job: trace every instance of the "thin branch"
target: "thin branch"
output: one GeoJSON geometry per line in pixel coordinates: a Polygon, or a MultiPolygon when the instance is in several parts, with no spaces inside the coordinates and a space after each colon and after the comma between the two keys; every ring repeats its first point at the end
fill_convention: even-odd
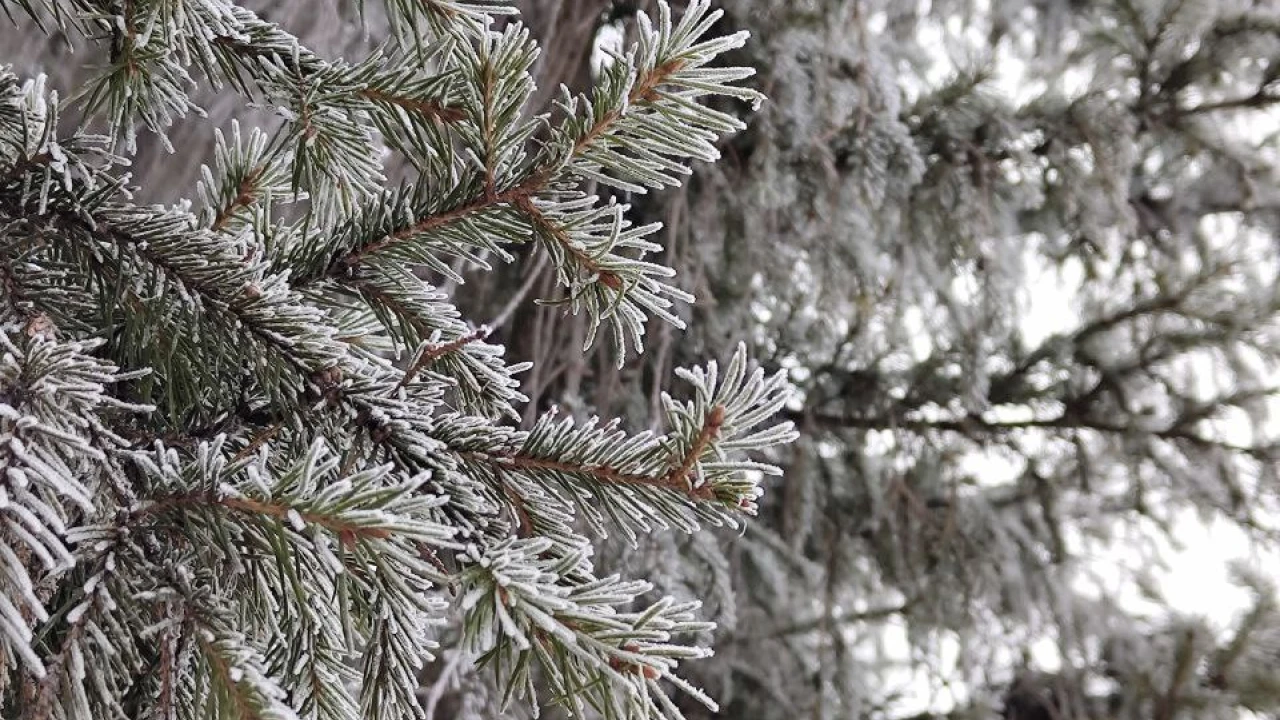
{"type": "Polygon", "coordinates": [[[256,199],[255,194],[257,189],[256,185],[265,170],[265,165],[259,165],[246,174],[237,185],[236,194],[226,205],[218,210],[212,223],[210,229],[216,232],[221,231],[231,219],[236,211],[251,204],[256,199]]]}
{"type": "Polygon", "coordinates": [[[138,239],[127,231],[112,225],[101,217],[89,217],[68,209],[50,206],[43,214],[32,213],[21,204],[10,201],[9,207],[0,207],[0,212],[11,217],[42,217],[72,237],[78,232],[110,243],[119,247],[126,247],[178,284],[209,301],[203,304],[205,309],[217,309],[230,315],[251,334],[276,351],[284,361],[306,374],[314,372],[320,368],[311,367],[294,353],[294,344],[276,330],[265,326],[242,309],[242,298],[247,292],[230,293],[194,276],[188,268],[175,264],[171,259],[153,251],[149,243],[138,239]]]}
{"type": "Polygon", "coordinates": [[[1265,92],[1261,88],[1259,91],[1248,96],[1207,102],[1195,106],[1179,109],[1176,114],[1184,116],[1203,114],[1232,109],[1261,109],[1280,102],[1280,95],[1265,92]]]}
{"type": "Polygon", "coordinates": [[[63,683],[63,667],[67,662],[72,646],[80,642],[83,637],[89,613],[84,612],[76,623],[72,623],[64,636],[56,654],[46,665],[46,673],[39,683],[35,701],[30,705],[32,713],[30,720],[49,720],[52,716],[54,701],[63,683]]]}
{"type": "Polygon", "coordinates": [[[471,451],[459,452],[461,458],[468,461],[521,470],[547,470],[564,473],[588,476],[601,483],[621,485],[636,485],[681,491],[693,499],[706,500],[712,497],[711,487],[691,488],[669,485],[667,476],[654,477],[649,475],[624,472],[613,467],[581,464],[517,454],[494,454],[471,451]]]}
{"type": "Polygon", "coordinates": [[[180,626],[177,630],[169,630],[161,641],[159,664],[160,684],[156,701],[156,711],[157,717],[166,718],[176,717],[176,685],[180,681],[179,676],[178,657],[185,634],[185,628],[180,626]]]}
{"type": "Polygon", "coordinates": [[[698,460],[718,435],[725,416],[725,409],[718,405],[711,409],[703,426],[685,454],[665,473],[659,476],[625,472],[609,466],[575,463],[514,453],[504,454],[473,451],[463,451],[458,453],[461,458],[468,461],[524,470],[547,470],[591,477],[595,481],[608,484],[645,486],[680,492],[693,500],[714,500],[714,488],[709,482],[694,488],[690,476],[698,460]]]}
{"type": "Polygon", "coordinates": [[[440,674],[427,691],[423,703],[423,710],[426,720],[434,720],[436,708],[450,684],[466,654],[462,649],[458,648],[450,656],[440,674]]]}
{"type": "Polygon", "coordinates": [[[1154,716],[1155,720],[1173,720],[1178,708],[1180,692],[1190,679],[1195,662],[1195,655],[1194,651],[1195,635],[1193,630],[1189,629],[1184,633],[1176,651],[1173,672],[1166,692],[1158,701],[1154,716]]]}
{"type": "Polygon", "coordinates": [[[284,520],[296,513],[304,522],[322,527],[338,535],[345,546],[357,539],[388,539],[392,534],[384,528],[356,525],[330,515],[300,511],[285,503],[266,501],[245,497],[228,496],[224,497],[212,492],[193,492],[162,497],[135,512],[134,517],[159,514],[174,509],[205,507],[220,507],[242,513],[284,520]]]}
{"type": "Polygon", "coordinates": [[[461,109],[432,100],[427,100],[407,97],[375,89],[365,89],[358,93],[360,97],[375,102],[398,106],[404,109],[444,123],[454,123],[465,119],[465,113],[461,109]]]}
{"type": "Polygon", "coordinates": [[[469,334],[461,336],[455,340],[426,349],[416,361],[410,366],[392,391],[393,395],[401,389],[405,387],[424,369],[440,357],[460,350],[470,344],[485,339],[490,332],[489,328],[483,326],[469,334]]]}
{"type": "Polygon", "coordinates": [[[724,406],[716,405],[709,412],[699,433],[679,464],[666,474],[661,481],[668,487],[679,487],[688,486],[690,493],[695,491],[689,476],[698,460],[711,444],[718,436],[724,421],[726,412],[724,406]]]}
{"type": "Polygon", "coordinates": [[[518,199],[514,204],[528,217],[535,228],[541,231],[543,235],[552,239],[574,258],[587,275],[597,276],[602,284],[616,291],[623,290],[623,281],[619,276],[611,271],[602,269],[594,259],[583,249],[574,244],[567,231],[561,226],[553,222],[526,196],[518,199]]]}
{"type": "Polygon", "coordinates": [[[547,262],[547,253],[538,253],[536,260],[527,277],[519,289],[515,292],[497,315],[486,325],[495,330],[505,324],[520,306],[540,278],[541,274],[547,262]]]}
{"type": "MultiPolygon", "coordinates": [[[[547,180],[535,173],[521,183],[505,191],[488,196],[482,196],[439,213],[423,217],[411,224],[400,228],[388,234],[379,240],[354,249],[329,265],[327,276],[341,278],[348,274],[344,271],[360,264],[365,257],[414,236],[461,220],[476,214],[502,205],[511,204],[541,188],[547,180]]],[[[324,276],[311,276],[301,275],[294,286],[300,286],[319,279],[324,276]]]]}
{"type": "Polygon", "coordinates": [[[1066,415],[1053,418],[1003,422],[992,422],[975,415],[967,415],[958,419],[934,420],[899,418],[846,416],[832,413],[784,411],[784,415],[795,421],[812,420],[817,426],[829,429],[854,429],[903,430],[916,433],[936,431],[967,435],[984,434],[1001,434],[1028,429],[1086,430],[1115,435],[1148,436],[1170,441],[1184,441],[1204,448],[1225,450],[1262,458],[1280,449],[1274,444],[1259,446],[1243,446],[1206,437],[1193,432],[1183,426],[1151,430],[1107,423],[1080,417],[1066,415]]]}
{"type": "MultiPolygon", "coordinates": [[[[97,603],[91,596],[81,600],[92,604],[73,621],[69,623],[55,654],[45,665],[45,675],[39,682],[36,695],[28,705],[30,715],[24,715],[31,720],[49,720],[52,716],[55,699],[63,684],[63,670],[70,657],[73,646],[80,642],[97,603]]],[[[116,548],[123,536],[119,534],[99,552],[92,576],[98,577],[100,583],[106,580],[100,576],[113,571],[114,567],[108,563],[109,556],[116,548]]]]}
{"type": "Polygon", "coordinates": [[[849,611],[842,613],[823,616],[798,622],[778,628],[768,633],[764,638],[780,638],[812,632],[829,624],[833,626],[855,623],[883,621],[902,614],[908,611],[911,605],[908,601],[896,605],[877,607],[859,611],[849,611]]]}
{"type": "Polygon", "coordinates": [[[505,480],[501,484],[503,492],[512,506],[515,515],[518,521],[518,527],[517,536],[522,537],[531,537],[536,529],[523,499],[505,480]]]}
{"type": "Polygon", "coordinates": [[[274,437],[282,427],[282,423],[276,422],[253,438],[246,447],[237,452],[232,458],[233,463],[241,460],[249,456],[264,444],[274,437]]]}
{"type": "Polygon", "coordinates": [[[245,686],[234,678],[226,660],[217,650],[204,633],[196,633],[195,637],[206,657],[213,675],[217,677],[220,685],[226,689],[227,694],[231,696],[236,708],[236,717],[242,720],[261,720],[262,716],[254,709],[248,697],[240,690],[245,686]]]}

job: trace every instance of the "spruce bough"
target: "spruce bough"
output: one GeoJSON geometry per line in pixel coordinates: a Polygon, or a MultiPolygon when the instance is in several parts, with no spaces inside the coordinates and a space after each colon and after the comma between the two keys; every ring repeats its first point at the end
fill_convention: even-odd
{"type": "Polygon", "coordinates": [[[495,30],[503,6],[442,0],[385,3],[395,41],[356,64],[321,58],[280,28],[225,0],[0,1],[7,14],[26,13],[42,27],[95,39],[104,69],[75,99],[107,132],[59,133],[60,100],[42,81],[0,74],[0,457],[0,700],[5,718],[421,718],[417,673],[432,657],[434,626],[459,616],[465,652],[490,667],[508,702],[560,704],[575,717],[679,718],[670,685],[714,705],[675,673],[679,660],[706,656],[696,602],[652,601],[643,582],[593,575],[590,536],[734,525],[755,509],[760,477],[777,469],[743,455],[794,439],[792,425],[768,422],[788,398],[785,382],[754,367],[741,347],[725,364],[679,371],[689,388],[687,399],[664,397],[665,432],[626,433],[613,424],[545,416],[518,430],[519,373],[423,274],[457,280],[453,260],[484,264],[528,243],[547,253],[575,311],[607,331],[618,357],[640,349],[644,326],[653,318],[679,325],[672,302],[693,299],[669,283],[671,269],[650,261],[657,225],[630,226],[626,206],[585,193],[585,185],[636,193],[678,184],[692,160],[715,161],[717,138],[742,127],[736,118],[698,103],[710,95],[757,103],[758,93],[737,85],[751,70],[711,64],[746,38],[708,35],[719,14],[698,0],[675,22],[664,4],[654,22],[642,20],[637,45],[605,71],[589,97],[563,96],[546,115],[529,106],[537,46],[516,21],[495,30]],[[189,207],[143,207],[130,202],[127,162],[141,130],[162,138],[169,123],[198,110],[187,91],[196,84],[227,88],[279,115],[276,127],[215,129],[218,147],[189,207]],[[396,153],[418,171],[413,182],[389,188],[378,159],[396,153]]]}

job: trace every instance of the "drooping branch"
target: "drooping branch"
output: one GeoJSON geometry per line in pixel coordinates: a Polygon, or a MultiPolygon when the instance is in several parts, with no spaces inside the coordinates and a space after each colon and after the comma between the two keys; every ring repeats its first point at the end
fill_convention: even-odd
{"type": "Polygon", "coordinates": [[[1053,430],[1088,431],[1117,436],[1145,436],[1173,442],[1184,442],[1206,449],[1217,449],[1264,459],[1273,458],[1280,454],[1280,444],[1273,443],[1257,446],[1240,445],[1200,435],[1185,427],[1176,426],[1159,429],[1150,429],[1119,425],[1073,415],[1063,415],[1058,417],[1013,421],[992,421],[970,414],[960,418],[936,420],[877,416],[867,417],[820,412],[788,411],[784,414],[797,422],[810,421],[816,426],[831,430],[849,429],[862,430],[900,430],[917,433],[942,432],[972,436],[1001,435],[1024,430],[1053,430]]]}

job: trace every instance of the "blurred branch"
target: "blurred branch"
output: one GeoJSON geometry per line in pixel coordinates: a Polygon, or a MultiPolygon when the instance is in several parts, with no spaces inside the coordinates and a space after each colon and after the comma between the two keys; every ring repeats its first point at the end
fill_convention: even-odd
{"type": "MultiPolygon", "coordinates": [[[[843,625],[857,623],[882,621],[907,612],[911,606],[911,601],[905,601],[899,604],[872,608],[865,610],[836,613],[829,616],[825,615],[783,626],[766,633],[749,637],[750,641],[754,642],[763,639],[774,639],[809,633],[827,626],[843,625]]],[[[731,635],[723,641],[729,643],[740,642],[746,638],[731,635]]]]}
{"type": "Polygon", "coordinates": [[[1108,423],[1074,415],[1064,415],[1054,418],[998,422],[986,420],[975,414],[968,414],[956,419],[927,420],[896,417],[861,417],[822,412],[788,411],[784,415],[798,424],[807,421],[823,429],[900,430],[918,433],[929,432],[948,432],[971,436],[1002,434],[1031,429],[1060,430],[1086,430],[1105,434],[1136,437],[1147,436],[1167,441],[1188,443],[1201,448],[1223,450],[1247,455],[1260,459],[1273,459],[1280,454],[1280,444],[1272,443],[1255,446],[1240,445],[1203,436],[1179,425],[1162,429],[1149,429],[1108,423]]]}

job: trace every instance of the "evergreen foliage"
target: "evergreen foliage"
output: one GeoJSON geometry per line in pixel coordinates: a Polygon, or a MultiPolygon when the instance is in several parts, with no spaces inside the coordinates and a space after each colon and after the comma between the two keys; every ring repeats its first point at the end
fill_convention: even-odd
{"type": "MultiPolygon", "coordinates": [[[[295,306],[322,309],[334,343],[406,393],[442,393],[425,419],[377,394],[329,399],[332,383],[356,387],[349,369],[305,380],[297,413],[281,413],[260,388],[273,387],[286,408],[297,376],[206,386],[202,378],[270,350],[251,343],[215,351],[182,332],[190,319],[146,293],[110,318],[73,258],[41,256],[38,283],[21,261],[4,266],[46,313],[29,331],[83,344],[71,364],[112,390],[89,421],[126,434],[117,441],[61,418],[43,424],[92,441],[109,460],[159,438],[191,464],[201,440],[225,433],[221,455],[248,475],[266,447],[270,478],[287,477],[325,435],[315,468],[359,445],[365,452],[395,467],[427,465],[425,521],[481,534],[437,544],[420,577],[447,576],[430,634],[442,645],[419,672],[421,713],[434,719],[624,714],[614,702],[670,711],[655,690],[675,661],[703,653],[705,621],[716,621],[715,656],[681,665],[680,675],[718,700],[722,717],[893,720],[1256,720],[1280,713],[1276,555],[1277,131],[1280,10],[1274,2],[1235,0],[733,0],[705,39],[751,30],[753,41],[683,79],[688,92],[726,65],[754,66],[771,101],[749,114],[752,97],[722,88],[692,124],[645,99],[639,77],[662,66],[635,11],[659,16],[659,0],[513,0],[528,37],[492,4],[245,0],[265,21],[233,9],[246,42],[217,41],[211,55],[146,52],[153,37],[185,37],[152,23],[131,55],[109,24],[90,28],[103,49],[65,53],[76,32],[40,34],[15,0],[1,1],[21,29],[0,29],[6,60],[64,90],[83,87],[82,63],[161,70],[138,89],[163,98],[150,114],[113,110],[110,81],[88,81],[115,137],[171,119],[172,156],[145,130],[131,151],[138,203],[193,201],[194,224],[234,238],[239,259],[260,247],[265,276],[288,270],[295,306]],[[736,518],[730,504],[668,492],[682,457],[714,414],[672,379],[740,337],[765,368],[783,371],[802,394],[784,410],[804,434],[772,457],[787,481],[763,480],[757,516],[736,532],[646,532],[736,518]],[[1202,618],[1161,577],[1184,535],[1203,522],[1259,555],[1192,587],[1223,604],[1202,618]],[[537,215],[559,217],[587,249],[630,220],[606,255],[575,256],[537,215]],[[640,44],[630,63],[614,64],[592,36],[605,24],[640,44]],[[493,78],[528,110],[487,104],[477,67],[527,68],[493,78]],[[485,158],[500,151],[513,168],[495,166],[495,193],[522,188],[488,205],[485,158]],[[620,464],[615,474],[561,472],[588,456],[620,464]],[[605,302],[615,278],[638,293],[627,310],[605,302]],[[650,579],[596,591],[584,574],[650,579]],[[394,417],[400,440],[350,424],[394,417]],[[191,419],[163,401],[206,393],[191,419]],[[608,533],[587,564],[582,529],[608,533]],[[652,431],[625,437],[593,416],[652,431]],[[647,351],[620,355],[641,326],[647,351]],[[543,637],[577,640],[548,658],[543,637]],[[580,349],[601,324],[614,341],[580,349]],[[359,234],[377,223],[404,243],[359,234]],[[174,102],[162,89],[177,81],[190,99],[174,102]],[[374,244],[349,273],[341,258],[374,244]],[[565,181],[526,172],[555,164],[565,181]],[[486,133],[486,116],[516,121],[486,133]],[[455,21],[475,22],[459,46],[455,21]],[[124,356],[149,341],[166,350],[124,356]]],[[[256,697],[359,707],[361,679],[406,672],[394,629],[365,625],[343,652],[375,648],[371,662],[312,663],[324,693],[284,686],[256,697]]],[[[5,596],[23,618],[39,603],[55,620],[28,621],[34,655],[47,660],[69,602],[37,586],[5,596]]],[[[264,637],[241,624],[209,630],[241,678],[278,678],[274,645],[249,658],[230,649],[264,637]]],[[[190,636],[165,628],[120,646],[110,663],[154,662],[190,636]]],[[[65,23],[163,6],[162,14],[201,3],[59,4],[65,23]]],[[[268,508],[306,502],[290,487],[231,480],[239,496],[268,508]]],[[[337,557],[375,540],[318,528],[337,557]]],[[[696,692],[668,696],[687,718],[713,717],[696,692]]],[[[277,619],[271,633],[305,627],[294,614],[277,619]]],[[[73,557],[83,550],[73,534],[52,534],[73,557]]],[[[1195,555],[1228,558],[1226,547],[1192,547],[1195,555]]],[[[205,662],[187,640],[183,668],[205,662]]],[[[53,468],[85,457],[42,454],[53,468]]],[[[45,576],[34,550],[21,567],[45,576]]],[[[68,162],[105,151],[87,143],[68,162]]],[[[213,307],[200,322],[228,323],[213,307]]],[[[386,484],[414,478],[393,468],[386,484]]]]}
{"type": "Polygon", "coordinates": [[[0,368],[0,713],[24,720],[123,718],[365,719],[426,717],[418,677],[446,626],[459,628],[467,657],[493,669],[502,700],[530,710],[558,704],[575,717],[677,718],[671,687],[714,709],[714,701],[675,674],[679,661],[709,655],[697,601],[655,597],[649,584],[594,572],[590,536],[734,526],[756,511],[762,478],[778,469],[747,456],[794,439],[791,422],[770,423],[789,395],[783,373],[765,374],[740,347],[727,362],[678,371],[686,389],[662,400],[663,426],[631,434],[613,423],[558,418],[552,410],[520,430],[521,371],[426,276],[459,283],[459,261],[479,267],[536,246],[554,267],[568,310],[588,319],[585,347],[606,327],[617,363],[640,344],[650,319],[681,325],[672,305],[692,298],[671,284],[672,268],[652,261],[658,224],[631,225],[627,205],[588,192],[596,184],[635,191],[677,185],[693,160],[714,160],[717,139],[744,124],[701,101],[718,97],[756,102],[759,94],[735,84],[753,71],[712,64],[746,37],[708,33],[720,14],[695,1],[676,20],[664,3],[589,95],[564,94],[548,113],[531,104],[538,47],[506,7],[483,2],[387,0],[391,40],[358,62],[323,58],[277,25],[228,1],[3,0],[9,18],[87,41],[100,69],[70,104],[86,115],[78,124],[61,122],[65,103],[42,79],[0,73],[0,368]],[[277,116],[274,125],[207,128],[215,148],[189,203],[137,205],[127,166],[140,145],[200,111],[192,91],[198,85],[220,88],[277,116]],[[414,182],[390,182],[382,161],[390,156],[414,169],[414,182]]]}
{"type": "MultiPolygon", "coordinates": [[[[687,310],[687,335],[650,325],[650,351],[616,373],[606,352],[584,361],[547,339],[584,335],[582,320],[526,307],[499,336],[517,357],[534,361],[525,389],[535,404],[561,402],[577,413],[655,418],[668,372],[737,336],[768,366],[786,369],[804,401],[787,409],[802,434],[742,538],[650,536],[641,548],[609,547],[601,563],[649,576],[666,592],[705,599],[721,633],[716,656],[689,669],[720,700],[724,716],[758,718],[1177,720],[1268,718],[1276,715],[1276,474],[1277,244],[1276,84],[1280,45],[1276,3],[1143,0],[906,3],[872,0],[744,0],[726,5],[726,30],[749,29],[755,39],[734,60],[755,66],[770,100],[682,190],[657,197],[632,197],[641,220],[664,222],[664,260],[703,302],[687,310]],[[1202,559],[1207,573],[1188,586],[1163,586],[1185,551],[1202,559]],[[1239,573],[1218,571],[1238,552],[1247,554],[1239,573]]],[[[492,283],[551,288],[534,255],[505,275],[469,276],[458,301],[485,307],[492,283]]],[[[561,31],[570,3],[526,2],[522,8],[566,56],[592,39],[561,31]]],[[[600,3],[614,23],[636,3],[600,3]]],[[[548,61],[544,78],[583,77],[548,61]]],[[[690,703],[688,716],[712,717],[690,703]]]]}

